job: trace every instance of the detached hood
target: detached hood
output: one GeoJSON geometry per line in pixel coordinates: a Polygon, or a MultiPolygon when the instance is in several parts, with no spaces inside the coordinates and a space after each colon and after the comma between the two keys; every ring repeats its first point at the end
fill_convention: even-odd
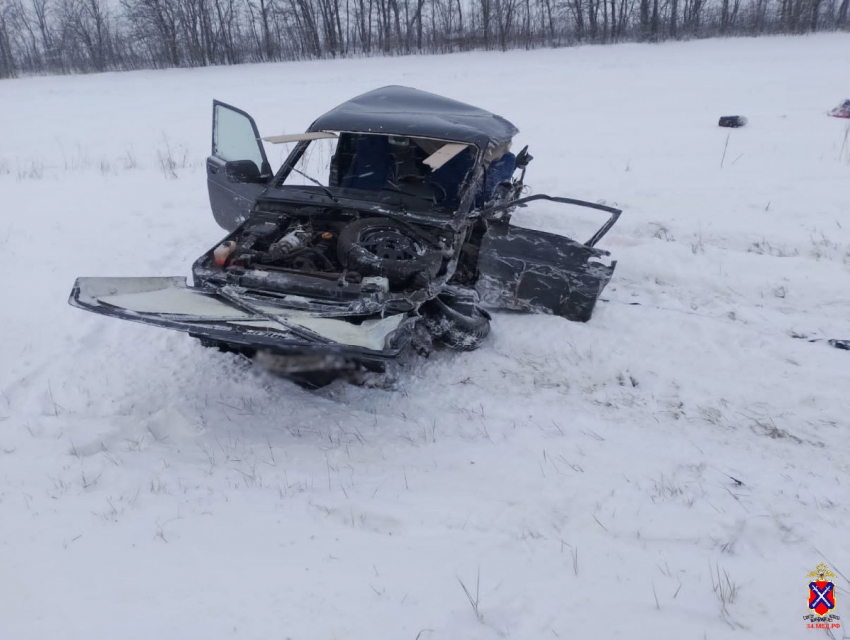
{"type": "Polygon", "coordinates": [[[367,353],[373,357],[395,357],[402,345],[394,344],[393,337],[406,318],[406,313],[364,320],[358,324],[335,318],[270,304],[228,288],[214,289],[189,287],[184,277],[118,278],[91,277],[77,279],[69,300],[70,305],[101,314],[189,333],[197,337],[280,353],[297,352],[307,346],[312,351],[367,353]]]}

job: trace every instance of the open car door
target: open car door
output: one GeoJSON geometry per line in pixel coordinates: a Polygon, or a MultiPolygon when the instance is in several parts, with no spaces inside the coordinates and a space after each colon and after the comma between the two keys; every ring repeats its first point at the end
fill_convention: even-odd
{"type": "Polygon", "coordinates": [[[476,286],[482,305],[488,308],[552,314],[583,322],[589,320],[599,296],[613,274],[617,261],[602,261],[610,252],[595,248],[596,244],[616,222],[622,211],[615,208],[588,202],[539,194],[497,205],[481,212],[489,227],[482,240],[478,263],[479,276],[476,286]],[[585,244],[561,235],[521,228],[509,224],[509,216],[500,217],[503,211],[535,200],[544,200],[593,208],[610,214],[607,221],[585,244]]]}
{"type": "Polygon", "coordinates": [[[214,218],[220,226],[229,231],[233,230],[246,219],[256,199],[267,187],[273,175],[263,147],[255,121],[247,113],[224,103],[213,100],[212,155],[206,161],[209,197],[214,218]]]}

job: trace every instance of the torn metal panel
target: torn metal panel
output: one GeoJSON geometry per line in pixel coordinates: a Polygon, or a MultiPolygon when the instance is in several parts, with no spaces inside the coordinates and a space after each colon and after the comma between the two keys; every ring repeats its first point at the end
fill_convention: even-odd
{"type": "Polygon", "coordinates": [[[609,213],[610,217],[590,239],[583,244],[589,247],[594,247],[608,232],[616,223],[622,213],[621,209],[598,203],[563,197],[544,194],[536,194],[531,196],[496,203],[484,208],[480,212],[481,217],[504,220],[509,218],[509,212],[518,207],[524,207],[532,202],[542,200],[563,204],[589,208],[609,213]]]}
{"type": "Polygon", "coordinates": [[[453,158],[466,149],[468,145],[457,143],[447,143],[440,148],[423,161],[423,164],[429,166],[432,170],[436,170],[440,168],[453,158]]]}
{"type": "Polygon", "coordinates": [[[287,134],[268,136],[262,138],[263,141],[275,144],[309,141],[324,139],[329,139],[338,138],[338,134],[328,131],[316,131],[294,134],[287,134]]]}
{"type": "Polygon", "coordinates": [[[586,321],[590,318],[597,299],[613,274],[616,262],[607,265],[599,260],[608,253],[581,244],[567,237],[515,227],[505,224],[497,224],[484,235],[479,255],[478,267],[480,273],[476,289],[484,306],[496,309],[505,309],[517,311],[550,313],[578,321],[586,321]]]}
{"type": "Polygon", "coordinates": [[[398,314],[366,319],[356,324],[337,318],[319,317],[306,311],[267,304],[258,305],[256,301],[230,294],[224,300],[220,296],[227,292],[220,290],[189,287],[183,277],[150,278],[78,278],[69,299],[70,305],[105,315],[185,332],[210,340],[259,348],[270,348],[276,352],[319,348],[324,353],[352,356],[357,355],[382,359],[398,355],[398,344],[392,345],[394,335],[405,325],[406,314],[398,314]]]}

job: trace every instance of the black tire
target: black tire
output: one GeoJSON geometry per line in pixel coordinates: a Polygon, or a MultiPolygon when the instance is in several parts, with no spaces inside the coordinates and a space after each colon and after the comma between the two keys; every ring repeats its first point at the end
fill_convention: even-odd
{"type": "Polygon", "coordinates": [[[442,299],[438,297],[431,300],[424,304],[420,310],[426,327],[435,339],[452,349],[460,351],[471,351],[477,349],[489,334],[490,330],[490,315],[484,310],[473,304],[459,304],[451,299],[442,299]]]}
{"type": "Polygon", "coordinates": [[[321,388],[327,386],[341,377],[340,373],[335,371],[314,371],[310,372],[305,372],[293,373],[279,376],[285,378],[305,389],[312,390],[321,388]]]}
{"type": "Polygon", "coordinates": [[[418,286],[427,286],[441,268],[442,252],[428,239],[411,227],[400,222],[387,218],[365,218],[344,226],[338,238],[338,256],[344,266],[365,276],[385,276],[393,288],[404,287],[413,282],[418,286]]]}

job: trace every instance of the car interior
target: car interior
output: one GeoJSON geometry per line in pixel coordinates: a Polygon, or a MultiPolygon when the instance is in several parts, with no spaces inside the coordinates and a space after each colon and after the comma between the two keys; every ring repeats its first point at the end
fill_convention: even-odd
{"type": "MultiPolygon", "coordinates": [[[[461,188],[474,162],[474,147],[459,144],[461,151],[452,150],[445,161],[430,161],[447,143],[427,138],[351,133],[340,133],[335,155],[331,162],[329,186],[370,191],[388,190],[433,201],[445,208],[454,208],[459,204],[461,188]]],[[[516,156],[508,151],[487,166],[483,183],[476,197],[476,204],[480,205],[492,198],[498,185],[510,179],[516,168],[516,156]]]]}

